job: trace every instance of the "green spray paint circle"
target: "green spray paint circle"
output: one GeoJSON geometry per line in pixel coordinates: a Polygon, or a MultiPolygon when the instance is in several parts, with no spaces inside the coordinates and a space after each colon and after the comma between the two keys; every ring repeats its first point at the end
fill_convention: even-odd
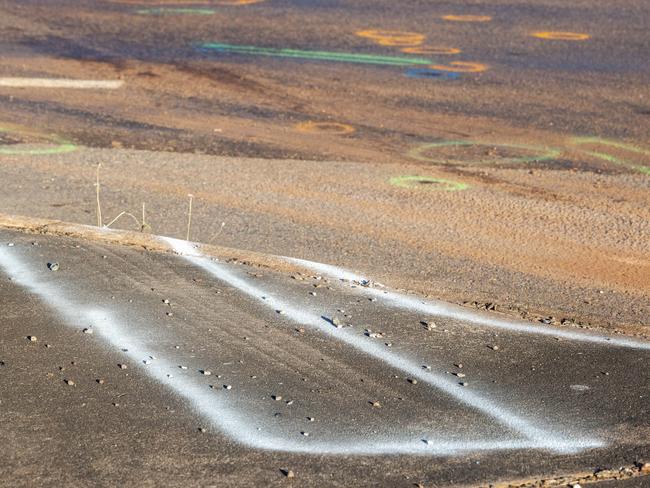
{"type": "Polygon", "coordinates": [[[405,188],[421,188],[425,186],[430,190],[445,191],[459,191],[468,189],[471,186],[465,183],[449,180],[423,176],[400,176],[389,179],[389,183],[395,186],[405,188]]]}
{"type": "MultiPolygon", "coordinates": [[[[592,137],[574,137],[570,142],[577,146],[588,144],[607,146],[628,151],[646,156],[650,156],[650,151],[633,145],[611,140],[590,136],[592,137]]],[[[592,151],[581,149],[579,150],[588,155],[616,164],[630,167],[642,173],[650,175],[650,166],[639,165],[622,158],[618,158],[610,154],[597,151],[592,151]]]]}
{"type": "MultiPolygon", "coordinates": [[[[457,146],[486,146],[513,149],[524,149],[536,153],[535,155],[526,157],[503,158],[502,162],[521,163],[537,161],[546,161],[555,159],[561,154],[561,150],[536,146],[516,144],[481,142],[458,140],[459,141],[447,140],[438,142],[425,144],[409,151],[408,155],[416,159],[437,164],[449,164],[449,162],[444,160],[428,157],[423,154],[427,151],[434,148],[457,146]]],[[[489,164],[492,161],[484,160],[470,161],[469,163],[489,164]]]]}
{"type": "MultiPolygon", "coordinates": [[[[11,146],[0,146],[0,154],[5,155],[38,155],[61,154],[75,151],[78,147],[76,145],[68,141],[61,139],[57,136],[41,136],[46,140],[58,144],[52,147],[42,148],[19,148],[11,146]]],[[[4,127],[0,127],[0,132],[21,134],[19,133],[22,131],[4,127]]]]}

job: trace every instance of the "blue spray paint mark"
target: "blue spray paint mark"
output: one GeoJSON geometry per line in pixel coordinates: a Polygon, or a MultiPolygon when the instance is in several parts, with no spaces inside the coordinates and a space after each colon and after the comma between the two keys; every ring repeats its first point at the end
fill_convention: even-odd
{"type": "Polygon", "coordinates": [[[447,80],[454,80],[460,78],[460,74],[453,72],[446,72],[434,70],[427,68],[411,68],[406,70],[404,74],[409,77],[414,78],[419,78],[447,80]]]}

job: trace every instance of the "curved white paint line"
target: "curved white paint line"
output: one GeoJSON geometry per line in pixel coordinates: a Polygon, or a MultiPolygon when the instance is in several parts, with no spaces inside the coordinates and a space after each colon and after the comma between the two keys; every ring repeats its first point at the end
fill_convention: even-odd
{"type": "Polygon", "coordinates": [[[121,322],[109,311],[71,300],[57,287],[42,281],[29,265],[5,249],[0,248],[0,266],[13,281],[38,297],[64,319],[72,327],[91,326],[97,335],[112,347],[120,349],[125,357],[140,367],[142,371],[186,400],[199,414],[232,439],[251,448],[297,453],[325,455],[391,455],[400,454],[446,456],[467,452],[539,448],[562,452],[575,452],[588,448],[602,447],[602,443],[598,441],[579,439],[558,440],[551,436],[533,440],[523,439],[450,441],[437,441],[434,436],[423,432],[423,436],[405,440],[375,439],[366,443],[358,441],[334,442],[312,438],[308,439],[294,439],[257,430],[243,413],[229,405],[228,395],[237,393],[233,391],[218,392],[211,389],[197,378],[186,375],[178,375],[177,362],[164,357],[164,352],[154,351],[133,333],[132,325],[121,322]],[[143,358],[147,358],[153,354],[158,358],[146,366],[142,364],[143,358]],[[173,372],[176,376],[169,378],[168,374],[173,372]]]}
{"type": "MultiPolygon", "coordinates": [[[[488,327],[506,330],[512,332],[550,336],[575,341],[593,343],[603,345],[646,350],[650,350],[650,343],[630,338],[612,337],[562,329],[556,327],[543,325],[533,325],[526,322],[490,317],[485,314],[473,312],[459,306],[436,300],[429,299],[425,300],[401,293],[377,289],[372,287],[358,286],[359,292],[382,300],[393,307],[421,312],[428,315],[454,319],[488,327]]],[[[370,280],[348,270],[330,265],[296,258],[282,257],[287,261],[334,279],[362,283],[370,280]]]]}
{"type": "MultiPolygon", "coordinates": [[[[132,325],[121,322],[109,311],[69,299],[59,288],[40,280],[28,265],[8,250],[0,248],[0,267],[18,284],[37,296],[72,326],[92,326],[98,337],[102,338],[108,345],[117,348],[144,372],[188,401],[196,411],[233,440],[253,448],[268,450],[309,454],[352,455],[409,454],[414,455],[447,456],[466,452],[523,449],[545,449],[565,453],[603,446],[601,441],[575,438],[569,439],[560,439],[540,430],[535,430],[535,439],[476,440],[458,441],[437,441],[434,436],[423,432],[422,437],[403,440],[383,439],[374,439],[370,442],[334,442],[312,438],[308,439],[295,439],[258,431],[241,411],[230,406],[227,397],[233,391],[215,392],[197,378],[186,375],[168,377],[169,372],[178,375],[177,362],[164,357],[165,352],[155,351],[134,334],[132,325]],[[141,361],[153,354],[158,358],[145,366],[141,361]]],[[[425,378],[421,371],[416,371],[424,381],[430,382],[432,378],[425,378]]],[[[477,396],[463,390],[466,399],[477,396]]],[[[210,269],[212,262],[201,258],[193,258],[206,262],[210,269]]],[[[519,426],[527,427],[525,423],[519,426]]]]}
{"type": "Polygon", "coordinates": [[[303,310],[282,299],[274,297],[263,289],[251,284],[245,279],[228,270],[225,266],[219,264],[201,254],[197,247],[189,242],[171,238],[161,237],[178,254],[195,266],[200,268],[267,307],[283,311],[284,316],[300,324],[309,326],[354,348],[443,392],[455,400],[488,416],[505,426],[528,438],[531,447],[543,448],[561,452],[574,452],[581,445],[585,448],[605,445],[598,440],[585,440],[565,439],[552,432],[537,426],[528,420],[481,395],[461,386],[455,381],[443,375],[423,370],[419,364],[387,350],[374,342],[360,340],[358,336],[348,330],[335,328],[321,316],[303,310]]]}
{"type": "Polygon", "coordinates": [[[0,87],[19,87],[42,88],[84,89],[118,89],[124,85],[124,80],[83,80],[73,79],[51,78],[33,78],[11,77],[0,77],[0,87]]]}

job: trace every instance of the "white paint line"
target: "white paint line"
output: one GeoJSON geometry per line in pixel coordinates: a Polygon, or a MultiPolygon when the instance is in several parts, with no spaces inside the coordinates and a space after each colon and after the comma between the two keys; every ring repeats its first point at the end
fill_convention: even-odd
{"type": "MultiPolygon", "coordinates": [[[[253,448],[276,451],[323,455],[388,455],[401,454],[439,456],[447,456],[468,452],[540,448],[563,452],[575,452],[604,445],[598,441],[579,439],[558,440],[551,436],[533,441],[524,439],[448,441],[436,440],[435,433],[427,433],[407,439],[377,438],[335,442],[317,439],[292,438],[257,430],[250,418],[232,404],[228,397],[233,391],[221,395],[208,387],[198,376],[178,375],[178,363],[142,340],[138,333],[138,329],[132,321],[122,322],[110,311],[87,305],[75,294],[73,300],[66,296],[60,286],[50,284],[21,259],[16,254],[15,248],[0,248],[0,267],[13,281],[38,297],[58,314],[72,327],[79,328],[81,324],[94,329],[95,334],[113,348],[119,348],[133,365],[186,400],[196,411],[233,440],[253,448]],[[157,359],[147,366],[142,366],[142,360],[153,356],[157,359]]],[[[157,328],[153,327],[141,331],[145,336],[157,328]]]]}
{"type": "MultiPolygon", "coordinates": [[[[428,385],[440,390],[457,401],[494,419],[498,422],[528,438],[534,446],[564,452],[576,450],[575,440],[568,440],[536,425],[528,420],[481,395],[461,386],[455,381],[443,375],[423,370],[420,364],[388,351],[375,342],[362,340],[356,335],[348,330],[335,328],[321,316],[308,312],[284,300],[274,297],[269,293],[230,271],[225,267],[202,255],[193,244],[186,241],[163,237],[161,239],[169,244],[174,251],[188,261],[267,307],[284,312],[283,316],[303,325],[309,326],[354,348],[428,385]]],[[[596,441],[586,441],[588,445],[603,445],[596,441]]]]}
{"type": "Polygon", "coordinates": [[[81,80],[71,79],[49,78],[31,78],[9,77],[0,77],[0,87],[20,87],[43,88],[85,89],[118,89],[124,85],[124,80],[81,80]]]}
{"type": "MultiPolygon", "coordinates": [[[[462,307],[441,301],[429,299],[425,300],[406,294],[362,286],[358,286],[356,290],[363,294],[385,301],[388,305],[398,308],[420,312],[430,316],[444,317],[483,326],[505,330],[512,332],[547,336],[575,341],[611,346],[645,350],[650,350],[650,343],[630,338],[600,335],[540,324],[536,325],[526,322],[488,316],[488,314],[477,313],[462,307]]],[[[334,266],[316,262],[294,258],[282,257],[287,261],[334,279],[362,283],[369,280],[348,270],[334,266]]]]}

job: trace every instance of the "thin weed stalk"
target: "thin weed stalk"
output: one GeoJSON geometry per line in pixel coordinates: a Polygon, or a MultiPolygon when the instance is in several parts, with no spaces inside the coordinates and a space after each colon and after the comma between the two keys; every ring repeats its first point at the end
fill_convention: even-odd
{"type": "Polygon", "coordinates": [[[192,208],[193,196],[192,194],[188,194],[189,200],[188,217],[187,228],[186,237],[186,241],[190,240],[191,223],[192,217],[192,208]]]}

